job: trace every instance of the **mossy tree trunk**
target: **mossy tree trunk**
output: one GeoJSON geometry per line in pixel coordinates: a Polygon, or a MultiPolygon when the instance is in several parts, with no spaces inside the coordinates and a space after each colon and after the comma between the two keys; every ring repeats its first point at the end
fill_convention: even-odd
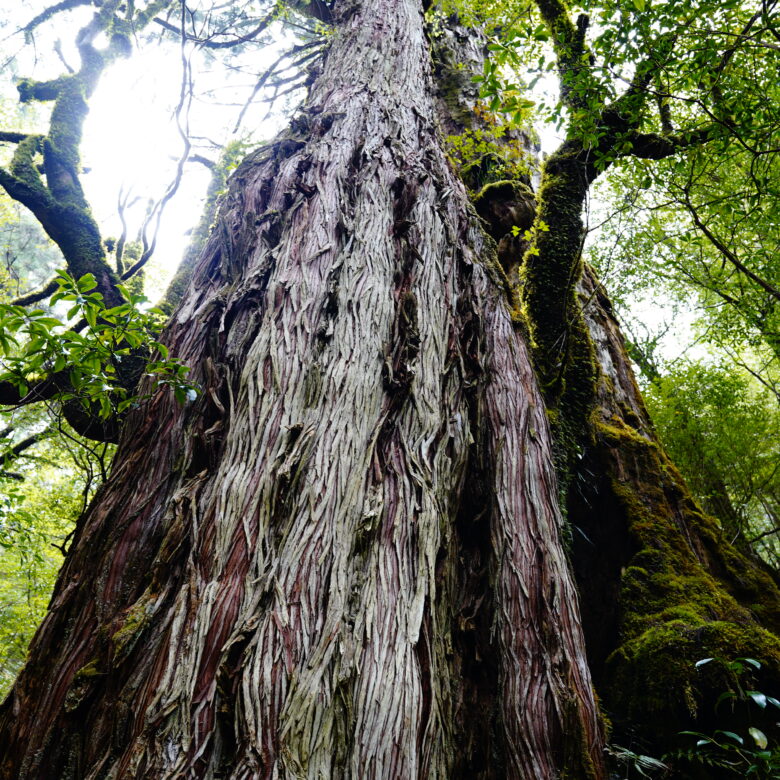
{"type": "Polygon", "coordinates": [[[32,644],[30,660],[0,712],[1,777],[429,777],[602,778],[601,734],[579,623],[577,599],[563,547],[547,421],[526,346],[510,315],[505,278],[441,146],[421,0],[345,0],[334,5],[334,39],[322,73],[292,131],[248,158],[234,175],[223,211],[167,332],[167,342],[205,390],[199,400],[183,409],[162,391],[129,416],[110,479],[80,522],[46,619],[32,644]]]}
{"type": "Polygon", "coordinates": [[[605,292],[589,269],[578,287],[578,298],[599,369],[594,389],[594,410],[587,427],[587,440],[568,482],[567,506],[573,541],[573,559],[582,601],[582,612],[590,664],[600,696],[621,740],[637,737],[659,752],[691,743],[678,732],[693,728],[706,732],[731,727],[744,732],[748,725],[773,726],[770,713],[753,712],[753,724],[745,723],[745,712],[714,708],[719,694],[734,683],[717,664],[697,672],[694,662],[706,657],[759,659],[763,665],[756,682],[760,690],[777,690],[780,683],[780,591],[764,564],[735,550],[721,524],[701,511],[657,439],[638,390],[625,346],[605,292]]]}
{"type": "MultiPolygon", "coordinates": [[[[695,502],[658,441],[639,392],[618,325],[606,293],[583,263],[583,211],[592,182],[623,154],[613,150],[617,137],[633,132],[632,155],[659,159],[706,139],[706,132],[660,137],[631,130],[643,97],[636,84],[602,111],[600,155],[573,134],[545,161],[537,194],[525,197],[536,222],[521,221],[529,209],[517,207],[522,188],[480,179],[474,203],[499,248],[499,257],[510,282],[518,277],[517,293],[531,340],[536,372],[544,395],[551,424],[556,465],[566,511],[571,554],[579,587],[589,661],[602,703],[614,727],[613,739],[624,746],[637,739],[657,755],[691,743],[678,732],[693,728],[706,731],[732,726],[745,733],[744,713],[715,712],[718,695],[735,682],[714,665],[697,672],[694,662],[710,655],[728,659],[744,656],[760,659],[763,665],[755,683],[772,692],[780,688],[780,596],[773,573],[753,556],[742,553],[731,544],[731,515],[707,517],[695,502]],[[503,223],[510,214],[521,231],[532,226],[533,241],[523,257],[502,258],[501,246],[508,246],[511,226],[503,223]]],[[[564,85],[584,60],[580,55],[568,59],[565,45],[560,60],[564,85]]],[[[539,2],[541,10],[552,23],[567,11],[562,4],[539,2]]],[[[449,86],[475,58],[471,56],[451,67],[449,86]]],[[[769,728],[772,713],[753,713],[754,720],[769,728]]],[[[468,128],[481,120],[453,111],[468,128]]],[[[570,46],[578,46],[575,29],[569,28],[570,46]]]]}

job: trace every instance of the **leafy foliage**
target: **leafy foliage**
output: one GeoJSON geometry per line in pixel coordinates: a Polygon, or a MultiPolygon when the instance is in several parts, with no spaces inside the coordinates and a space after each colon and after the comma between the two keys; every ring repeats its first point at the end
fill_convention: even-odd
{"type": "MultiPolygon", "coordinates": [[[[46,611],[52,587],[63,558],[63,552],[78,516],[101,480],[113,448],[109,445],[95,445],[79,439],[58,436],[49,438],[35,448],[35,455],[23,464],[14,466],[24,477],[23,483],[0,478],[0,697],[4,695],[24,661],[28,643],[46,611]]],[[[16,422],[20,428],[36,426],[35,418],[16,422]]],[[[30,411],[23,412],[29,419],[30,411]]]]}
{"type": "Polygon", "coordinates": [[[780,563],[780,548],[777,536],[780,488],[780,411],[775,398],[749,375],[730,366],[682,361],[648,384],[645,396],[660,437],[672,458],[705,508],[720,520],[729,541],[741,540],[754,546],[766,560],[776,566],[780,563]]]}
{"type": "Polygon", "coordinates": [[[665,774],[669,768],[663,761],[650,756],[644,755],[618,745],[607,745],[606,750],[607,754],[624,773],[623,777],[627,780],[631,777],[649,778],[658,777],[660,772],[665,774]]]}
{"type": "MultiPolygon", "coordinates": [[[[763,357],[760,375],[770,383],[780,366],[780,260],[778,198],[750,185],[751,161],[743,154],[708,157],[690,154],[688,158],[656,168],[657,178],[650,177],[644,165],[627,166],[603,191],[612,216],[592,248],[593,255],[608,284],[630,298],[657,296],[661,289],[668,299],[695,311],[703,339],[736,355],[748,347],[763,357]]],[[[780,181],[780,171],[765,174],[767,181],[780,181]]]]}
{"type": "Polygon", "coordinates": [[[96,281],[91,273],[75,280],[63,271],[57,277],[59,288],[50,299],[50,308],[61,302],[69,305],[64,320],[43,309],[28,310],[24,307],[7,304],[0,305],[0,344],[5,372],[0,377],[0,382],[11,382],[24,397],[41,376],[63,376],[62,387],[53,397],[62,402],[77,399],[87,411],[97,407],[102,418],[124,411],[138,399],[129,394],[125,383],[121,382],[124,365],[139,361],[149,348],[158,351],[159,358],[147,363],[146,372],[156,376],[158,385],[170,385],[180,403],[193,398],[197,390],[186,381],[187,368],[175,359],[168,359],[168,349],[154,338],[162,326],[158,310],[141,308],[147,299],[120,286],[126,302],[106,309],[101,293],[95,291],[96,281]]]}
{"type": "MultiPolygon", "coordinates": [[[[746,727],[746,736],[727,729],[718,729],[711,735],[690,731],[681,732],[697,740],[694,748],[674,754],[674,758],[717,768],[726,772],[731,776],[769,780],[780,777],[780,746],[754,725],[746,727]]],[[[746,710],[748,722],[752,722],[753,709],[765,710],[770,709],[780,710],[780,701],[759,691],[747,689],[743,684],[750,669],[759,670],[762,664],[753,658],[739,658],[732,661],[716,658],[706,658],[696,662],[698,668],[715,661],[732,673],[734,685],[722,693],[718,700],[718,705],[728,702],[733,706],[742,705],[746,710]]]]}
{"type": "Polygon", "coordinates": [[[508,140],[517,130],[517,125],[512,121],[499,121],[490,116],[481,127],[467,130],[460,134],[447,136],[448,151],[467,184],[479,185],[486,183],[487,178],[494,181],[503,179],[520,180],[529,178],[533,168],[533,160],[520,139],[508,140]]]}

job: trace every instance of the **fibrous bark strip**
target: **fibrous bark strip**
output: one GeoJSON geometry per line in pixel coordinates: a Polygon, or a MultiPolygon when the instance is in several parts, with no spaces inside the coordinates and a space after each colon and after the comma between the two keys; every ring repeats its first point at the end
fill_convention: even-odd
{"type": "Polygon", "coordinates": [[[1,737],[9,746],[1,776],[37,778],[57,767],[61,777],[513,777],[517,778],[602,777],[599,726],[584,654],[576,597],[562,549],[547,424],[525,346],[511,319],[494,255],[440,146],[420,0],[368,0],[337,5],[335,40],[296,129],[249,157],[235,175],[225,207],[165,339],[204,389],[199,400],[182,409],[160,391],[129,419],[111,477],[82,521],[30,660],[0,716],[1,737]],[[468,709],[475,700],[482,708],[478,719],[468,709]]]}

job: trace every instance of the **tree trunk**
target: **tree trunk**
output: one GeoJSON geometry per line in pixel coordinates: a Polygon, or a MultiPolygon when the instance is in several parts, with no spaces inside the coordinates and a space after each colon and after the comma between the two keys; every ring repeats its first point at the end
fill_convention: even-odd
{"type": "MultiPolygon", "coordinates": [[[[619,329],[607,297],[590,269],[585,271],[578,296],[599,369],[590,439],[568,484],[567,517],[572,530],[572,553],[582,605],[582,615],[593,678],[621,745],[638,734],[649,750],[668,751],[676,745],[690,747],[690,740],[679,736],[679,732],[691,728],[708,733],[731,727],[743,732],[749,724],[774,729],[773,713],[752,710],[747,724],[742,709],[715,708],[719,694],[734,683],[714,667],[696,671],[695,662],[710,656],[731,660],[741,656],[759,659],[763,666],[754,683],[759,690],[776,691],[780,685],[780,591],[767,566],[735,549],[714,519],[702,513],[658,441],[638,389],[619,329]]],[[[708,776],[721,777],[714,768],[708,776]]]]}
{"type": "Polygon", "coordinates": [[[503,274],[444,152],[435,122],[434,92],[420,0],[338,2],[333,44],[305,109],[283,137],[247,158],[233,178],[224,208],[165,340],[204,389],[198,401],[180,409],[165,390],[152,393],[126,424],[111,476],[82,519],[27,665],[1,711],[2,778],[195,777],[418,777],[602,778],[601,732],[585,658],[576,594],[564,554],[546,414],[521,334],[510,317],[503,274]]]}

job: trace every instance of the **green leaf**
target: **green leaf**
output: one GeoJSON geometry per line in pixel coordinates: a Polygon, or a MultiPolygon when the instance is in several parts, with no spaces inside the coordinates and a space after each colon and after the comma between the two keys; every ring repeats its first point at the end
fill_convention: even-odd
{"type": "Polygon", "coordinates": [[[747,694],[760,708],[765,709],[767,705],[767,699],[766,695],[758,691],[746,691],[747,694]]]}
{"type": "Polygon", "coordinates": [[[731,691],[726,691],[721,693],[718,698],[716,702],[716,708],[725,700],[737,698],[736,694],[731,691]]]}
{"type": "Polygon", "coordinates": [[[87,306],[84,311],[84,315],[89,325],[93,328],[96,326],[97,318],[97,309],[92,306],[87,306]]]}
{"type": "Polygon", "coordinates": [[[27,355],[31,355],[35,353],[40,351],[45,345],[44,339],[39,338],[35,338],[30,341],[26,346],[26,350],[25,351],[27,355]]]}
{"type": "Polygon", "coordinates": [[[81,293],[86,293],[94,289],[97,285],[96,279],[92,273],[87,273],[80,278],[77,282],[77,288],[81,293]]]}
{"type": "Polygon", "coordinates": [[[762,750],[766,748],[768,743],[768,740],[766,736],[762,731],[755,727],[750,727],[748,731],[750,735],[753,739],[758,748],[762,750]]]}
{"type": "Polygon", "coordinates": [[[718,734],[722,734],[727,737],[735,741],[741,745],[744,744],[744,739],[737,734],[733,732],[724,730],[719,730],[714,733],[718,734]]]}

